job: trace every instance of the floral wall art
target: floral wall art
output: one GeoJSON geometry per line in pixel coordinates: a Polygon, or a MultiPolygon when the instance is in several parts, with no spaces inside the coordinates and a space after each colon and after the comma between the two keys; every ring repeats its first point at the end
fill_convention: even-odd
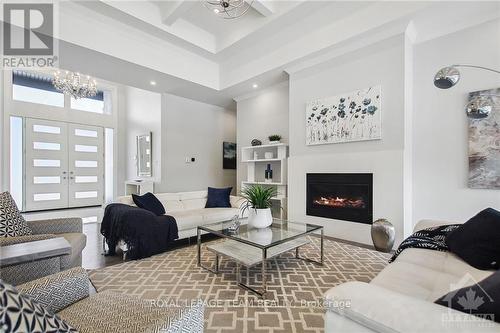
{"type": "Polygon", "coordinates": [[[336,96],[313,101],[309,102],[306,107],[306,145],[312,145],[358,141],[381,139],[381,86],[374,86],[368,88],[350,92],[336,96]]]}
{"type": "MultiPolygon", "coordinates": [[[[500,98],[494,97],[492,100],[494,104],[489,117],[482,119],[469,119],[469,188],[500,189],[500,98]]],[[[473,92],[469,94],[469,99],[478,95],[496,95],[500,96],[500,88],[495,89],[473,92]]]]}

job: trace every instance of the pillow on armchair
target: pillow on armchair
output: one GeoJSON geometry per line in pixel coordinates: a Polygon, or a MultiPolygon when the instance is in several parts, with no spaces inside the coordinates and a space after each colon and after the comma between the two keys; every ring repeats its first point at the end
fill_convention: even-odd
{"type": "Polygon", "coordinates": [[[42,305],[28,296],[19,292],[16,288],[0,280],[0,307],[2,311],[0,315],[0,322],[3,326],[1,327],[2,331],[9,332],[57,332],[61,333],[66,332],[78,332],[77,330],[65,322],[57,315],[51,313],[42,305]]]}
{"type": "Polygon", "coordinates": [[[9,237],[26,236],[32,234],[32,231],[28,226],[25,220],[19,211],[16,204],[14,200],[9,192],[2,192],[0,195],[0,237],[9,237]]]}

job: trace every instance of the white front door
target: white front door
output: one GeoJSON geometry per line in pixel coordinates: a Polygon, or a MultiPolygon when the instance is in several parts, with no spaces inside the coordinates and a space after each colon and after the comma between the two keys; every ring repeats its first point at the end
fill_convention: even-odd
{"type": "Polygon", "coordinates": [[[64,208],[68,206],[68,157],[67,134],[67,124],[62,122],[49,121],[36,119],[26,118],[25,129],[25,211],[64,208]]]}
{"type": "Polygon", "coordinates": [[[69,207],[74,207],[102,205],[104,196],[104,173],[103,128],[99,127],[74,124],[68,124],[69,176],[69,207]]]}
{"type": "Polygon", "coordinates": [[[25,127],[25,211],[30,211],[102,205],[104,198],[104,147],[103,128],[99,127],[82,125],[60,122],[26,118],[25,127]]]}

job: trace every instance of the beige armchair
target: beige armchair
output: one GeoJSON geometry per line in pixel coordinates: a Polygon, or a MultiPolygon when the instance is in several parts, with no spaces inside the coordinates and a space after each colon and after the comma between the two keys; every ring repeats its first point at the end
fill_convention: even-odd
{"type": "Polygon", "coordinates": [[[107,291],[95,293],[85,270],[81,268],[74,268],[69,270],[38,279],[16,287],[19,292],[29,296],[51,313],[56,313],[61,319],[82,333],[119,332],[125,333],[144,332],[183,333],[203,333],[204,315],[204,304],[200,301],[185,302],[174,306],[165,302],[159,304],[155,301],[142,299],[133,296],[107,291]]]}

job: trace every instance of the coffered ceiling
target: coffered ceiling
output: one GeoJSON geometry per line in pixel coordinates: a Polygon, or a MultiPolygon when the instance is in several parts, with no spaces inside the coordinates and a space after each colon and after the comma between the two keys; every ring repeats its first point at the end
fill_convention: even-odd
{"type": "MultiPolygon", "coordinates": [[[[219,105],[227,105],[234,97],[251,92],[255,83],[261,88],[285,81],[291,70],[328,58],[332,58],[397,35],[411,33],[415,43],[459,30],[500,16],[500,3],[495,1],[358,1],[314,0],[253,0],[251,9],[242,17],[232,20],[222,19],[206,8],[202,0],[165,0],[161,1],[137,0],[110,1],[106,0],[88,0],[84,1],[61,1],[60,6],[58,38],[66,42],[98,52],[125,62],[116,62],[122,65],[113,72],[124,70],[125,63],[142,66],[151,77],[137,77],[136,86],[146,88],[151,80],[158,82],[154,90],[175,93],[208,101],[217,100],[219,105]],[[446,24],[443,24],[443,13],[446,13],[446,24]]],[[[78,68],[83,63],[72,58],[64,61],[69,67],[78,68]]],[[[99,73],[110,73],[106,80],[113,81],[112,71],[97,70],[93,75],[99,77],[99,73]]]]}

